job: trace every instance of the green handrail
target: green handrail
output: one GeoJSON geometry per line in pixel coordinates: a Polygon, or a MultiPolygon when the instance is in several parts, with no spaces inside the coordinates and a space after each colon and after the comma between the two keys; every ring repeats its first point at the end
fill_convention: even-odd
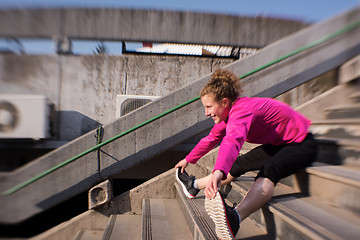
{"type": "MultiPolygon", "coordinates": [[[[73,161],[82,157],[112,142],[117,139],[126,135],[146,125],[187,105],[200,99],[200,96],[197,96],[162,113],[131,128],[101,143],[99,143],[95,146],[65,161],[25,181],[7,190],[2,193],[4,195],[8,195],[12,194],[17,191],[34,182],[56,170],[68,164],[73,161]]],[[[239,77],[241,79],[251,75],[257,72],[277,63],[297,54],[327,41],[347,32],[348,32],[357,28],[360,26],[360,21],[358,21],[348,25],[341,29],[333,33],[319,39],[296,50],[259,67],[239,77]]]]}

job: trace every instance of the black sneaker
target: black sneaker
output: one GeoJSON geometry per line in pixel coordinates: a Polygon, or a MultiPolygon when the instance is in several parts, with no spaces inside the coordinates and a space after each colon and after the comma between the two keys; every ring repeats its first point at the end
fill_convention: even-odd
{"type": "Polygon", "coordinates": [[[218,237],[223,240],[234,240],[237,233],[240,227],[240,223],[238,214],[234,208],[230,208],[225,202],[220,192],[218,191],[214,199],[210,199],[206,198],[205,201],[205,209],[208,214],[215,224],[215,231],[218,237]]]}
{"type": "Polygon", "coordinates": [[[189,176],[185,170],[182,174],[181,172],[181,168],[177,168],[176,173],[176,179],[182,187],[184,194],[189,198],[195,198],[198,193],[200,190],[196,188],[193,187],[193,185],[195,178],[194,176],[189,176]]]}

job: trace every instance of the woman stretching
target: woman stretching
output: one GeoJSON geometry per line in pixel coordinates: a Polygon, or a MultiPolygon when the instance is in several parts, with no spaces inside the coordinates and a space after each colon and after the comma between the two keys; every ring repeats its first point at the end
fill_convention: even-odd
{"type": "Polygon", "coordinates": [[[272,197],[274,188],[278,181],[310,165],[314,161],[317,150],[317,145],[308,129],[311,122],[303,116],[284,103],[270,98],[240,97],[242,91],[239,78],[229,71],[218,69],[214,73],[209,81],[200,92],[201,100],[205,108],[205,114],[213,119],[215,123],[208,136],[204,137],[185,158],[176,164],[176,179],[181,185],[186,196],[193,199],[200,189],[204,189],[205,198],[205,209],[215,223],[215,229],[219,239],[234,239],[239,229],[239,224],[252,213],[265,205],[272,197]],[[225,185],[248,171],[260,170],[255,178],[255,182],[241,202],[233,209],[229,208],[225,203],[223,198],[218,191],[220,185],[225,185]],[[208,176],[200,179],[190,176],[184,171],[189,163],[194,164],[203,156],[220,143],[221,142],[213,172],[208,176]],[[263,144],[245,154],[238,157],[240,151],[245,141],[258,144],[263,144]]]}

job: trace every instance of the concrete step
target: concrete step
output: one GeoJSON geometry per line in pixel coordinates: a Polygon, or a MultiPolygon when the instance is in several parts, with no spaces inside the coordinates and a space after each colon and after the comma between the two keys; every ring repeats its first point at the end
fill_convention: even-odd
{"type": "Polygon", "coordinates": [[[104,233],[103,231],[93,230],[80,230],[75,236],[73,240],[102,240],[103,233],[104,233]]]}
{"type": "MultiPolygon", "coordinates": [[[[273,198],[261,211],[259,210],[248,217],[257,222],[257,224],[268,230],[269,236],[278,239],[356,239],[360,234],[360,218],[351,212],[344,209],[331,206],[313,197],[309,197],[286,185],[278,183],[275,189],[273,198]]],[[[227,197],[230,202],[240,202],[253,183],[253,177],[255,174],[241,177],[236,181],[232,183],[232,189],[227,197]]]]}
{"type": "MultiPolygon", "coordinates": [[[[215,226],[213,222],[206,212],[204,206],[205,196],[201,190],[195,199],[189,199],[184,195],[180,186],[176,183],[175,185],[176,189],[178,202],[181,209],[185,216],[188,225],[191,230],[194,239],[201,240],[205,240],[218,239],[215,233],[215,226]]],[[[269,239],[268,233],[259,227],[250,219],[246,219],[246,220],[242,222],[241,227],[235,239],[247,239],[262,240],[269,239]]],[[[230,204],[230,202],[227,203],[230,204]]]]}
{"type": "Polygon", "coordinates": [[[141,239],[141,216],[139,215],[125,214],[118,214],[120,215],[115,214],[110,217],[108,224],[105,231],[102,235],[102,240],[128,239],[139,240],[141,239]]]}
{"type": "Polygon", "coordinates": [[[316,139],[319,144],[318,153],[316,161],[330,164],[341,165],[360,166],[360,139],[350,138],[352,139],[346,138],[341,138],[317,137],[316,139]]]}
{"type": "Polygon", "coordinates": [[[356,93],[351,94],[349,98],[351,98],[349,99],[353,101],[352,102],[356,103],[360,103],[360,92],[356,92],[356,93]]]}
{"type": "Polygon", "coordinates": [[[331,119],[340,118],[359,118],[360,116],[360,104],[358,103],[356,104],[351,104],[340,106],[341,105],[337,106],[331,107],[324,110],[327,117],[327,118],[331,119]]]}
{"type": "Polygon", "coordinates": [[[330,205],[345,209],[354,213],[360,216],[360,168],[351,168],[344,166],[338,166],[330,165],[319,163],[314,163],[314,166],[307,168],[306,171],[308,175],[309,182],[308,183],[309,192],[310,196],[320,199],[330,205]]]}
{"type": "Polygon", "coordinates": [[[143,199],[143,219],[142,240],[151,239],[173,240],[188,239],[192,239],[192,235],[181,210],[176,200],[177,199],[143,199]]]}
{"type": "Polygon", "coordinates": [[[347,213],[341,214],[340,208],[332,211],[330,207],[321,204],[317,202],[315,205],[312,200],[305,198],[300,198],[293,196],[284,196],[286,197],[273,198],[269,205],[269,210],[273,213],[277,239],[356,239],[360,236],[359,219],[352,216],[349,218],[347,213]]]}
{"type": "Polygon", "coordinates": [[[313,121],[311,126],[310,127],[311,132],[317,137],[317,136],[334,138],[360,138],[360,118],[347,118],[343,119],[332,119],[317,121],[313,121]]]}

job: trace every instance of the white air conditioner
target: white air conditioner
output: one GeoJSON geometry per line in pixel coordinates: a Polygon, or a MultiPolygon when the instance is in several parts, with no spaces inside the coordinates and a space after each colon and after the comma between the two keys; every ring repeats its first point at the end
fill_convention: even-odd
{"type": "Polygon", "coordinates": [[[42,139],[50,136],[50,115],[51,113],[49,104],[45,96],[39,95],[27,95],[5,94],[0,94],[0,139],[42,139]]]}
{"type": "Polygon", "coordinates": [[[134,95],[117,95],[116,104],[116,119],[117,119],[126,114],[137,109],[138,108],[150,102],[155,99],[159,98],[159,96],[154,96],[134,95]]]}

